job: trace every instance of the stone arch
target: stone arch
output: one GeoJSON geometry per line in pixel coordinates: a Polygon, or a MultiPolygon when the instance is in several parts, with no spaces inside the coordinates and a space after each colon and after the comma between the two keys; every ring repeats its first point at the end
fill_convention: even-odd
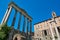
{"type": "Polygon", "coordinates": [[[16,37],[18,39],[16,40],[21,40],[21,35],[20,34],[16,34],[13,36],[13,40],[15,40],[16,37]]]}

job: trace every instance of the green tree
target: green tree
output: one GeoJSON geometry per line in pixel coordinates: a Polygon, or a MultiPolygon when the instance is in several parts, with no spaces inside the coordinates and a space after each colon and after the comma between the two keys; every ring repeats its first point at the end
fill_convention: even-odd
{"type": "Polygon", "coordinates": [[[0,27],[0,40],[6,40],[8,36],[10,30],[11,30],[10,26],[9,28],[6,24],[2,25],[0,27]]]}

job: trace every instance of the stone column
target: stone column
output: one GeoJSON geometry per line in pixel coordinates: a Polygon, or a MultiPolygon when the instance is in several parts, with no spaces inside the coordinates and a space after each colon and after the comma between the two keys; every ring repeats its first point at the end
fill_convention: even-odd
{"type": "Polygon", "coordinates": [[[32,21],[30,21],[30,35],[32,31],[32,21]]]}
{"type": "Polygon", "coordinates": [[[20,14],[18,24],[18,29],[17,27],[18,31],[20,31],[20,27],[22,16],[22,14],[20,14]]]}
{"type": "Polygon", "coordinates": [[[27,38],[26,36],[27,40],[29,40],[28,32],[29,24],[29,19],[27,17],[27,30],[26,28],[27,34],[27,38]]]}
{"type": "Polygon", "coordinates": [[[45,34],[44,36],[44,30],[42,30],[42,35],[44,39],[45,34]]]}
{"type": "Polygon", "coordinates": [[[15,10],[15,13],[12,23],[11,27],[12,25],[11,33],[10,31],[9,36],[8,40],[12,40],[13,39],[14,27],[15,22],[17,13],[17,10],[15,10]]]}
{"type": "Polygon", "coordinates": [[[15,23],[17,12],[17,10],[15,10],[15,14],[13,19],[11,27],[12,26],[13,27],[15,23]]]}
{"type": "Polygon", "coordinates": [[[50,29],[52,36],[52,40],[55,40],[54,35],[52,30],[52,26],[50,21],[49,26],[50,24],[50,29]]]}
{"type": "Polygon", "coordinates": [[[24,32],[26,24],[26,17],[24,15],[24,20],[22,32],[24,32]]]}
{"type": "Polygon", "coordinates": [[[28,31],[29,23],[29,19],[27,19],[27,34],[28,36],[28,31]]]}
{"type": "Polygon", "coordinates": [[[9,17],[10,13],[12,9],[11,5],[7,10],[2,20],[1,24],[6,23],[9,17]]]}
{"type": "Polygon", "coordinates": [[[55,23],[54,22],[55,27],[56,35],[57,33],[58,40],[60,40],[59,35],[58,28],[57,30],[57,26],[56,23],[57,24],[55,20],[54,21],[55,23]]]}
{"type": "Polygon", "coordinates": [[[32,21],[30,19],[30,40],[31,40],[31,35],[32,37],[31,33],[32,35],[32,21]]]}

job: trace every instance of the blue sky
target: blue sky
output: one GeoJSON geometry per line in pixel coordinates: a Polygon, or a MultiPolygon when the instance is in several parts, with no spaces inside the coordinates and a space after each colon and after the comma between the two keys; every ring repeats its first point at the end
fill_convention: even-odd
{"type": "MultiPolygon", "coordinates": [[[[26,10],[28,14],[33,18],[33,22],[32,23],[33,25],[32,25],[32,30],[34,32],[34,25],[35,23],[40,22],[48,19],[47,19],[52,18],[51,14],[52,14],[52,11],[55,11],[58,17],[60,15],[60,0],[13,0],[20,7],[26,10]]],[[[7,8],[10,1],[10,0],[0,0],[0,23],[1,23],[2,19],[6,11],[7,8]]],[[[11,14],[11,16],[14,14],[11,14]]],[[[10,23],[8,22],[8,24],[10,23]]],[[[15,28],[17,28],[16,26],[15,28]]],[[[17,17],[18,20],[18,17],[17,17]]],[[[14,11],[13,12],[14,13],[14,11]]],[[[13,10],[14,10],[14,9],[13,10]]],[[[10,17],[11,18],[11,17],[10,17]]],[[[11,20],[11,19],[10,19],[11,20]]]]}

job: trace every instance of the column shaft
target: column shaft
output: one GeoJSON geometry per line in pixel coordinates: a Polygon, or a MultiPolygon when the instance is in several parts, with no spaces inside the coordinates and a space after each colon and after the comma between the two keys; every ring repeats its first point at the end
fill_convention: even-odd
{"type": "Polygon", "coordinates": [[[52,40],[55,40],[52,28],[51,23],[48,25],[50,25],[50,29],[52,36],[52,40]]]}
{"type": "Polygon", "coordinates": [[[32,21],[30,21],[30,34],[31,36],[32,28],[32,21]]]}
{"type": "Polygon", "coordinates": [[[24,20],[22,32],[24,32],[26,23],[26,19],[24,15],[24,20]]]}
{"type": "Polygon", "coordinates": [[[28,30],[29,24],[29,20],[27,18],[27,36],[28,34],[28,30]]]}
{"type": "Polygon", "coordinates": [[[31,33],[32,35],[32,21],[30,20],[30,40],[32,40],[32,39],[31,36],[32,37],[31,33]]]}
{"type": "Polygon", "coordinates": [[[18,29],[20,32],[20,27],[22,16],[22,14],[20,14],[18,24],[18,29]]]}
{"type": "Polygon", "coordinates": [[[56,32],[58,39],[59,40],[60,40],[59,37],[59,33],[57,28],[56,23],[54,23],[56,32]]]}
{"type": "Polygon", "coordinates": [[[15,14],[13,19],[11,27],[12,26],[14,26],[16,18],[17,12],[17,10],[15,10],[15,14]]]}
{"type": "Polygon", "coordinates": [[[2,24],[6,22],[7,22],[8,19],[11,11],[12,9],[11,5],[7,10],[5,14],[1,23],[2,24]]]}

